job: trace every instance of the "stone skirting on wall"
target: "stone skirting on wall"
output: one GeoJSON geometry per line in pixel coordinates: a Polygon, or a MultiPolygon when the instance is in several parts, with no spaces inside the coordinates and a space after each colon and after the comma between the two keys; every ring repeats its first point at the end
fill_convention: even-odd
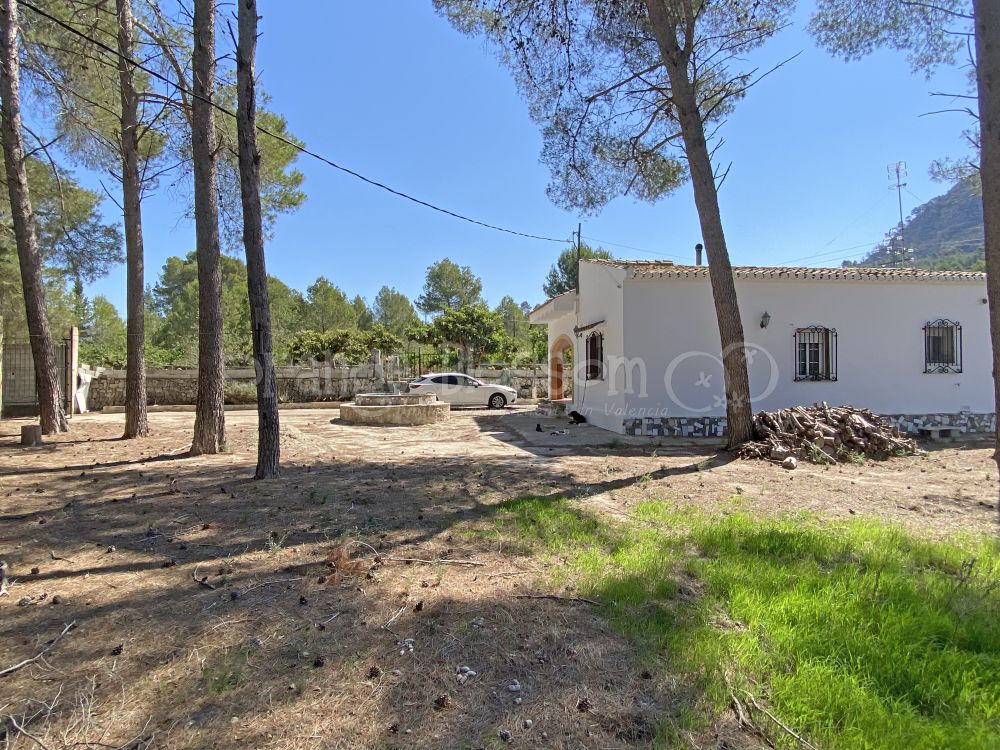
{"type": "Polygon", "coordinates": [[[721,437],[725,431],[726,417],[678,417],[674,418],[654,417],[624,419],[623,423],[626,434],[637,436],[644,435],[654,437],[721,437]]]}
{"type": "MultiPolygon", "coordinates": [[[[626,435],[657,437],[722,437],[725,433],[726,417],[690,417],[648,418],[631,418],[623,420],[623,430],[626,435]]],[[[952,414],[936,413],[900,415],[884,415],[883,419],[904,433],[917,434],[920,428],[940,426],[952,427],[962,434],[987,434],[996,432],[996,413],[961,412],[952,414]]]]}
{"type": "MultiPolygon", "coordinates": [[[[386,379],[373,377],[372,366],[351,368],[343,367],[320,366],[316,367],[277,367],[276,371],[279,399],[283,402],[342,401],[352,400],[357,393],[386,390],[386,379]]],[[[197,393],[197,370],[193,369],[147,370],[147,400],[150,405],[194,405],[197,393]]],[[[517,389],[519,398],[540,398],[548,395],[547,372],[541,367],[500,370],[484,369],[470,370],[469,374],[485,382],[507,384],[517,389]]],[[[106,406],[124,406],[125,370],[98,370],[89,385],[88,410],[100,410],[106,406]]],[[[234,386],[242,391],[242,403],[246,403],[248,394],[252,402],[255,373],[252,367],[226,370],[227,389],[234,386]]],[[[405,387],[405,383],[398,381],[397,386],[405,387]]]]}
{"type": "Polygon", "coordinates": [[[996,432],[996,413],[980,413],[962,412],[955,414],[934,413],[911,415],[884,415],[883,418],[902,432],[915,434],[923,427],[953,427],[961,433],[970,434],[987,434],[996,432]]]}

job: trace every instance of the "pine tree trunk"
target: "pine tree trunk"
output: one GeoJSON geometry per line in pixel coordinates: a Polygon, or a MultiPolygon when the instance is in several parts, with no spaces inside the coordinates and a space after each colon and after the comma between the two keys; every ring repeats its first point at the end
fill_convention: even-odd
{"type": "Polygon", "coordinates": [[[220,249],[218,218],[217,159],[217,141],[214,110],[215,44],[215,0],[194,0],[194,47],[192,60],[194,97],[192,103],[192,150],[194,173],[194,199],[199,290],[198,347],[198,385],[192,454],[213,454],[225,450],[224,369],[222,332],[220,249]]]}
{"type": "MultiPolygon", "coordinates": [[[[686,154],[705,247],[708,254],[708,268],[720,335],[725,380],[727,423],[727,447],[732,449],[752,439],[752,413],[743,328],[738,305],[734,277],[723,228],[714,173],[696,93],[689,71],[689,53],[681,48],[677,40],[677,22],[666,5],[672,0],[647,0],[649,19],[670,80],[672,94],[686,154]]],[[[682,23],[694,24],[694,19],[678,15],[682,23]]]]}
{"type": "Polygon", "coordinates": [[[255,479],[273,478],[279,476],[280,440],[277,388],[273,358],[271,327],[260,201],[260,154],[257,147],[256,128],[255,63],[258,22],[256,0],[238,0],[238,27],[237,72],[238,99],[237,120],[240,180],[243,215],[243,234],[247,265],[248,290],[257,391],[258,431],[258,451],[255,479]]]}
{"type": "MultiPolygon", "coordinates": [[[[974,0],[974,15],[981,142],[980,175],[982,184],[987,292],[989,307],[996,412],[1000,413],[1000,5],[994,0],[974,0]]],[[[1000,467],[1000,430],[996,439],[994,458],[1000,467]]]]}
{"type": "Polygon", "coordinates": [[[141,214],[141,187],[138,150],[138,98],[135,88],[133,67],[126,61],[133,59],[133,21],[131,0],[116,0],[118,20],[118,67],[121,101],[121,132],[124,222],[127,257],[127,351],[125,397],[125,420],[124,439],[149,435],[148,425],[144,341],[144,255],[141,214]]]}
{"type": "Polygon", "coordinates": [[[47,318],[42,263],[38,250],[27,179],[21,121],[17,4],[16,0],[0,0],[0,110],[5,170],[22,283],[28,330],[34,366],[41,431],[46,434],[67,431],[68,425],[60,396],[58,376],[52,338],[47,318]]]}

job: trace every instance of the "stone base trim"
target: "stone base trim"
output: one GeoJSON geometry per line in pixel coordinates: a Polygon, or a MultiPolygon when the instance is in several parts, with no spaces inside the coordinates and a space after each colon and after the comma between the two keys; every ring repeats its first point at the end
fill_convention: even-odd
{"type": "Polygon", "coordinates": [[[891,414],[883,417],[893,426],[898,428],[902,433],[917,434],[922,427],[950,427],[964,434],[987,434],[996,432],[996,413],[981,413],[961,412],[956,414],[936,413],[912,415],[891,414]]]}
{"type": "MultiPolygon", "coordinates": [[[[623,419],[623,433],[632,436],[667,437],[697,437],[716,438],[726,435],[726,417],[649,417],[623,419]]],[[[900,414],[883,415],[884,420],[904,433],[916,435],[923,427],[950,427],[962,434],[983,434],[996,433],[996,413],[981,413],[961,412],[956,413],[900,414]]]]}

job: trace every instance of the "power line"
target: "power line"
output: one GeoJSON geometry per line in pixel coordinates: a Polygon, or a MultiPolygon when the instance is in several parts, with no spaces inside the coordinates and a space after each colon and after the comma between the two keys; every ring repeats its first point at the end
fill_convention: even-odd
{"type": "Polygon", "coordinates": [[[873,201],[835,236],[823,246],[828,247],[841,238],[845,234],[853,229],[861,221],[867,218],[889,198],[888,194],[881,194],[881,198],[873,201]]]}
{"type": "Polygon", "coordinates": [[[831,259],[845,252],[863,247],[873,248],[878,245],[878,241],[862,243],[852,246],[829,251],[825,251],[785,261],[784,265],[788,265],[798,262],[815,259],[817,262],[822,259],[831,259]]]}
{"type": "Polygon", "coordinates": [[[679,260],[688,261],[689,258],[645,249],[619,243],[612,242],[588,236],[585,236],[584,239],[599,243],[602,245],[608,245],[646,254],[656,257],[670,258],[679,260]]]}
{"type": "MultiPolygon", "coordinates": [[[[255,130],[277,140],[323,163],[370,185],[390,193],[396,196],[456,219],[489,229],[525,238],[551,242],[566,243],[566,238],[555,238],[523,232],[488,223],[439,206],[391,187],[381,182],[365,176],[262,126],[257,125],[255,130]]],[[[119,51],[91,37],[59,19],[42,10],[26,0],[18,0],[19,4],[111,54],[123,60],[134,67],[190,96],[208,104],[217,110],[236,119],[236,113],[212,100],[195,93],[154,70],[123,54],[119,51]]]]}

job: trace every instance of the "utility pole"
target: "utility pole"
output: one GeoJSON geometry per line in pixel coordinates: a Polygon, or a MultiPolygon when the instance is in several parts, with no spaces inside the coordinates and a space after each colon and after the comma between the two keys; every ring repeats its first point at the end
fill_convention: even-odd
{"type": "Polygon", "coordinates": [[[900,161],[887,167],[888,179],[894,183],[889,186],[890,191],[894,188],[897,192],[899,211],[899,221],[898,230],[899,252],[897,253],[894,243],[890,242],[890,265],[896,267],[901,259],[905,257],[904,224],[904,218],[901,194],[902,188],[906,187],[907,183],[902,181],[907,177],[906,161],[900,161]]]}

